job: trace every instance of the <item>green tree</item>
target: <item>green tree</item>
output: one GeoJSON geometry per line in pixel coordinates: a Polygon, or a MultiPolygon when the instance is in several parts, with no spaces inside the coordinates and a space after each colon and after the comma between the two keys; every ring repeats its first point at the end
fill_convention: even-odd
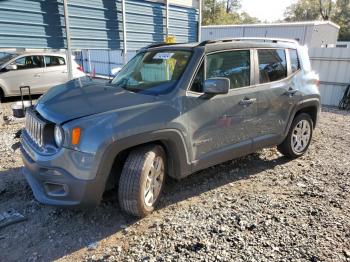
{"type": "Polygon", "coordinates": [[[232,24],[253,23],[257,23],[259,21],[257,18],[249,16],[246,12],[240,12],[240,0],[204,0],[202,23],[204,25],[209,25],[232,24]]]}
{"type": "Polygon", "coordinates": [[[262,22],[258,19],[258,18],[250,16],[247,12],[241,12],[240,15],[240,23],[243,24],[254,24],[262,22]]]}
{"type": "Polygon", "coordinates": [[[215,0],[204,0],[203,12],[203,16],[202,21],[203,25],[217,24],[221,14],[222,14],[223,4],[215,0]]]}
{"type": "Polygon", "coordinates": [[[335,4],[333,0],[319,0],[318,2],[318,6],[320,14],[323,20],[329,20],[332,14],[333,9],[334,11],[334,6],[335,4]]]}
{"type": "Polygon", "coordinates": [[[335,0],[337,1],[329,0],[298,0],[297,2],[289,6],[286,10],[284,15],[285,17],[285,21],[291,22],[294,21],[301,21],[324,20],[330,20],[334,22],[340,26],[339,39],[344,40],[350,41],[350,0],[335,0]]]}
{"type": "Polygon", "coordinates": [[[231,13],[235,11],[241,7],[240,1],[238,0],[225,0],[226,4],[226,13],[231,13]]]}
{"type": "Polygon", "coordinates": [[[340,26],[339,36],[339,40],[344,41],[350,41],[350,0],[337,0],[336,5],[334,16],[333,15],[332,20],[340,26]]]}
{"type": "Polygon", "coordinates": [[[288,7],[287,8],[284,14],[285,18],[285,21],[291,22],[298,21],[304,21],[319,20],[321,16],[320,11],[322,8],[319,0],[299,0],[295,3],[294,3],[288,7]]]}

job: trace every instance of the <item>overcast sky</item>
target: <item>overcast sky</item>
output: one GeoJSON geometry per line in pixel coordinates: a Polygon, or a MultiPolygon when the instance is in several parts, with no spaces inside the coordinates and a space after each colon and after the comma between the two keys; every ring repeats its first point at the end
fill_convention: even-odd
{"type": "Polygon", "coordinates": [[[242,8],[245,11],[250,15],[256,17],[262,21],[268,20],[266,21],[271,22],[272,22],[279,19],[282,19],[285,8],[295,1],[292,0],[241,0],[242,8]]]}

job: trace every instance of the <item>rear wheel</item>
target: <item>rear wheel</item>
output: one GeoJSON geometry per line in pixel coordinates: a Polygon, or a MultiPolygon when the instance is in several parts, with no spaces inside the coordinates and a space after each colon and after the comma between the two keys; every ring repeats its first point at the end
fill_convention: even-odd
{"type": "Polygon", "coordinates": [[[4,95],[4,93],[2,89],[0,87],[0,102],[3,101],[4,95]]]}
{"type": "Polygon", "coordinates": [[[310,144],[312,138],[313,130],[313,123],[310,115],[304,113],[300,113],[302,114],[297,115],[293,121],[288,134],[284,141],[277,147],[280,152],[286,156],[290,158],[295,158],[299,157],[304,154],[307,150],[310,144]]]}
{"type": "Polygon", "coordinates": [[[149,146],[132,151],[129,155],[126,161],[120,177],[118,192],[120,206],[123,210],[132,215],[139,217],[143,217],[151,213],[154,209],[158,201],[164,184],[166,165],[166,158],[165,153],[161,146],[156,145],[152,146],[149,146]]]}

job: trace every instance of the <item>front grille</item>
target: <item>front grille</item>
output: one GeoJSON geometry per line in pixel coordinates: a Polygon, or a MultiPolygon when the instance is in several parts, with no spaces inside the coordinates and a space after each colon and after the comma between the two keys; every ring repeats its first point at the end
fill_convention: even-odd
{"type": "Polygon", "coordinates": [[[38,118],[33,111],[29,110],[26,110],[26,120],[25,127],[26,131],[30,137],[39,147],[43,147],[44,143],[43,138],[44,140],[44,134],[45,122],[38,118]]]}

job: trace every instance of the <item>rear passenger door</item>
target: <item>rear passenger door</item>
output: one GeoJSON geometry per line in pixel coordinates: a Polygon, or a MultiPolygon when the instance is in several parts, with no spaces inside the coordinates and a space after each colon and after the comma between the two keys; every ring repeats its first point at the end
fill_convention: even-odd
{"type": "Polygon", "coordinates": [[[8,91],[9,95],[19,95],[20,93],[19,86],[31,86],[31,93],[40,93],[40,87],[42,83],[42,72],[44,68],[44,62],[42,56],[32,55],[26,55],[28,56],[23,56],[16,59],[12,64],[16,65],[17,69],[6,72],[1,75],[1,77],[8,91]]]}
{"type": "Polygon", "coordinates": [[[66,62],[64,57],[60,56],[54,56],[47,55],[43,57],[45,62],[45,67],[43,75],[43,79],[42,92],[45,92],[50,88],[57,85],[64,83],[68,81],[68,76],[66,62]]]}
{"type": "Polygon", "coordinates": [[[293,74],[297,72],[300,68],[294,57],[294,64],[291,68],[290,61],[289,50],[281,48],[281,49],[272,48],[270,49],[256,49],[255,52],[257,64],[256,77],[258,80],[259,97],[258,110],[258,114],[259,123],[256,130],[257,132],[253,141],[255,149],[265,146],[269,146],[280,142],[286,129],[290,114],[296,102],[296,98],[298,95],[293,82],[293,74]]]}

